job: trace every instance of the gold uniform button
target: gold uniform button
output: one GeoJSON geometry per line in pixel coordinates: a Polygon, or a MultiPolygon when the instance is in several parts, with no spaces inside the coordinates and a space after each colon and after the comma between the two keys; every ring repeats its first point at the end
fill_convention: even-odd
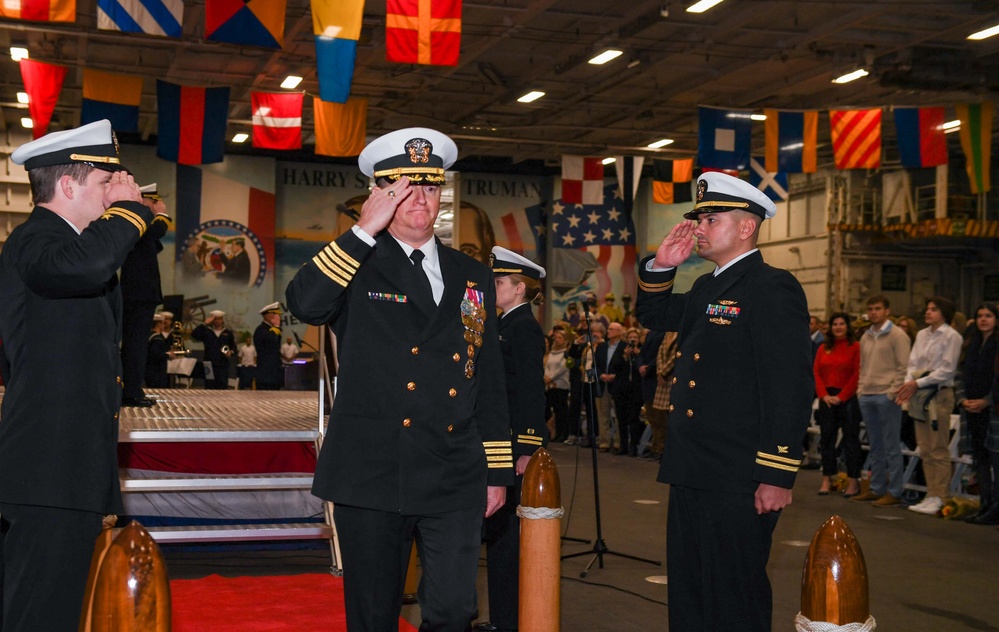
{"type": "Polygon", "coordinates": [[[414,346],[413,348],[412,346],[411,352],[413,355],[417,355],[419,352],[419,348],[418,346],[414,346]]]}
{"type": "Polygon", "coordinates": [[[412,381],[407,384],[407,389],[410,391],[414,391],[416,387],[416,386],[415,382],[412,382],[412,381]]]}
{"type": "Polygon", "coordinates": [[[689,409],[687,411],[687,415],[690,419],[691,416],[692,418],[694,414],[693,410],[689,409]]]}
{"type": "Polygon", "coordinates": [[[672,384],[674,384],[675,385],[678,381],[678,379],[675,375],[672,379],[672,384]]]}
{"type": "Polygon", "coordinates": [[[453,359],[455,362],[459,362],[460,360],[460,356],[457,352],[453,355],[453,359]]]}
{"type": "Polygon", "coordinates": [[[454,387],[449,390],[449,394],[452,398],[456,396],[457,395],[457,391],[454,387]]]}
{"type": "Polygon", "coordinates": [[[410,427],[412,422],[410,418],[405,418],[403,421],[404,428],[405,427],[410,427]]]}
{"type": "Polygon", "coordinates": [[[447,428],[447,430],[450,434],[453,430],[453,425],[449,425],[447,428]]]}
{"type": "Polygon", "coordinates": [[[695,361],[698,361],[700,358],[701,357],[699,353],[695,353],[693,357],[695,361]]]}
{"type": "Polygon", "coordinates": [[[693,380],[692,379],[689,383],[689,387],[692,388],[694,388],[696,385],[695,381],[693,380]]]}
{"type": "Polygon", "coordinates": [[[682,353],[681,351],[677,351],[675,355],[676,358],[678,358],[682,357],[682,353]]]}
{"type": "Polygon", "coordinates": [[[122,384],[122,378],[119,376],[116,377],[116,382],[120,384],[121,382],[122,384]]]}
{"type": "Polygon", "coordinates": [[[117,411],[114,415],[114,419],[119,419],[119,414],[117,411]]]}
{"type": "Polygon", "coordinates": [[[673,413],[675,406],[671,404],[669,407],[668,411],[673,413]]]}

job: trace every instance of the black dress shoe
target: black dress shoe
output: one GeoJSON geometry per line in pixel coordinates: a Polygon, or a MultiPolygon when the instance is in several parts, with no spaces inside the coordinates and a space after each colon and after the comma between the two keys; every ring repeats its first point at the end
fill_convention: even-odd
{"type": "Polygon", "coordinates": [[[474,626],[473,629],[478,632],[516,632],[516,629],[506,628],[500,628],[491,623],[487,621],[474,626]]]}
{"type": "Polygon", "coordinates": [[[987,508],[985,512],[981,512],[967,519],[967,523],[982,525],[999,525],[999,503],[991,503],[987,508]]]}
{"type": "Polygon", "coordinates": [[[122,400],[122,406],[135,407],[151,407],[156,404],[155,400],[144,398],[138,398],[124,397],[122,400]]]}

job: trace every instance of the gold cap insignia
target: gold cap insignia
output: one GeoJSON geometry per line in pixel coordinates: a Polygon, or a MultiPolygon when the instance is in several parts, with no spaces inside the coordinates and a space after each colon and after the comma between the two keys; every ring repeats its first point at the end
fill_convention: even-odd
{"type": "Polygon", "coordinates": [[[417,164],[421,163],[425,164],[429,162],[429,158],[433,148],[432,144],[428,140],[421,138],[415,138],[410,140],[405,144],[405,148],[408,154],[410,162],[417,164]]]}

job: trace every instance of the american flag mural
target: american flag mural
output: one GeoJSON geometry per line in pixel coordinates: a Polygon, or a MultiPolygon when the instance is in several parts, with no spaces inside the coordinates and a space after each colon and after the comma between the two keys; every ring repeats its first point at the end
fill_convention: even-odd
{"type": "Polygon", "coordinates": [[[623,198],[616,183],[603,187],[603,205],[565,204],[563,200],[557,200],[553,205],[551,216],[551,236],[553,248],[571,248],[585,250],[596,258],[601,266],[584,283],[578,292],[593,291],[601,300],[607,292],[614,292],[620,297],[624,292],[636,296],[637,255],[634,224],[631,217],[625,212],[623,198]]]}

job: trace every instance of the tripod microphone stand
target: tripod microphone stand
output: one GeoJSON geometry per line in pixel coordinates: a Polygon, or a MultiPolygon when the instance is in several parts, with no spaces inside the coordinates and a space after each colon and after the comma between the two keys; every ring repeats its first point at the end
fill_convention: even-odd
{"type": "MultiPolygon", "coordinates": [[[[656,565],[662,565],[659,561],[610,550],[603,537],[600,505],[597,438],[595,430],[597,424],[596,397],[597,378],[595,349],[592,337],[592,324],[589,312],[590,299],[583,303],[584,311],[583,316],[587,325],[587,346],[591,359],[590,367],[586,372],[588,388],[586,396],[588,428],[587,433],[590,445],[593,475],[596,537],[591,550],[561,556],[562,560],[593,554],[592,558],[581,573],[579,577],[586,577],[595,562],[599,562],[599,568],[604,569],[603,555],[611,555],[656,565]]],[[[589,543],[589,541],[572,538],[562,538],[566,540],[577,540],[589,543]]]]}

